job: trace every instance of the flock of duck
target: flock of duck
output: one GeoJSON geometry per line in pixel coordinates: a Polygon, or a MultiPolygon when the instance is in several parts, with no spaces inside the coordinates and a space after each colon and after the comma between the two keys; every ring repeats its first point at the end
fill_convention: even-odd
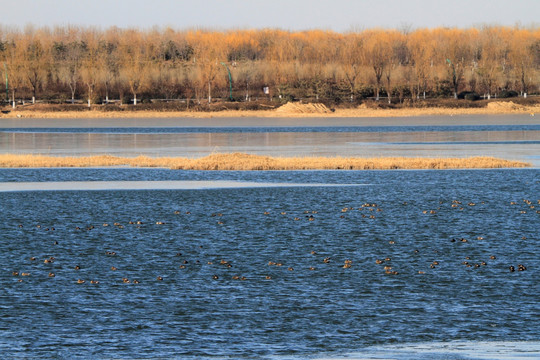
{"type": "MultiPolygon", "coordinates": [[[[337,263],[337,267],[344,269],[354,269],[355,262],[350,258],[345,258],[341,260],[334,260],[332,254],[312,250],[302,256],[310,257],[310,265],[294,263],[289,264],[273,259],[268,259],[264,265],[266,269],[281,268],[291,273],[299,271],[314,271],[324,264],[337,263]]],[[[185,258],[172,261],[179,270],[187,269],[193,264],[197,266],[215,266],[229,271],[217,270],[210,276],[212,280],[228,279],[241,281],[257,279],[253,276],[239,273],[232,261],[224,258],[219,258],[215,257],[204,261],[185,258]]],[[[366,203],[356,208],[352,207],[344,207],[339,210],[339,218],[345,218],[348,213],[355,211],[362,211],[361,218],[375,219],[376,214],[384,211],[377,203],[366,203]]],[[[56,262],[58,256],[47,255],[42,257],[31,255],[26,258],[33,264],[42,263],[44,267],[37,271],[42,277],[44,273],[49,278],[55,278],[58,274],[49,266],[56,262]]],[[[267,211],[262,212],[263,216],[285,217],[294,221],[303,221],[315,222],[318,218],[318,212],[305,210],[302,216],[290,214],[286,211],[273,212],[267,211]]],[[[400,271],[394,267],[391,256],[373,257],[374,268],[385,275],[400,275],[400,271]]],[[[124,226],[121,222],[105,223],[99,226],[121,229],[131,226],[138,228],[149,226],[164,226],[170,223],[166,221],[153,221],[149,223],[141,221],[127,221],[124,226]]],[[[113,282],[129,284],[139,284],[142,280],[128,278],[116,265],[111,265],[109,269],[111,276],[107,279],[113,282]]],[[[466,256],[461,259],[461,265],[475,269],[487,267],[489,262],[495,262],[497,257],[492,253],[487,259],[473,261],[470,256],[466,256]]],[[[70,267],[72,272],[67,275],[76,284],[99,284],[104,279],[89,279],[74,275],[81,270],[81,265],[73,263],[70,267]]],[[[526,271],[527,267],[523,264],[503,264],[497,263],[499,269],[505,268],[510,272],[519,272],[526,271]]],[[[13,270],[12,275],[19,283],[33,274],[29,271],[13,270]]],[[[418,270],[416,274],[424,274],[441,266],[441,260],[434,260],[424,269],[418,270]]],[[[271,280],[275,278],[276,270],[268,270],[265,275],[263,270],[256,276],[262,280],[271,280]]],[[[473,207],[477,205],[471,202],[463,204],[455,199],[450,206],[463,211],[465,206],[473,207]]],[[[530,209],[540,214],[540,210],[535,210],[535,204],[529,200],[523,200],[526,208],[519,212],[524,214],[530,209]]],[[[215,225],[224,225],[225,221],[223,213],[211,213],[210,218],[217,218],[215,225]]],[[[73,226],[74,231],[90,231],[96,229],[97,225],[73,226]]],[[[102,255],[113,258],[121,257],[120,251],[112,250],[105,250],[102,255]]],[[[452,243],[466,243],[472,240],[464,237],[455,237],[448,240],[452,243]]],[[[147,277],[144,281],[163,281],[168,279],[162,274],[154,274],[153,280],[147,277]]],[[[57,231],[55,227],[45,227],[39,224],[31,226],[37,229],[49,232],[57,231]]],[[[440,207],[429,210],[423,210],[422,214],[428,215],[436,214],[440,207]]],[[[62,271],[63,277],[66,272],[65,258],[62,266],[55,269],[62,271]]],[[[191,215],[189,211],[181,212],[177,210],[174,215],[191,215]]],[[[178,252],[173,255],[175,259],[184,257],[182,253],[178,252]]],[[[26,225],[18,224],[18,229],[25,229],[26,225]]],[[[388,245],[394,245],[397,241],[389,240],[388,245]]],[[[483,240],[483,236],[478,236],[475,240],[483,240]]],[[[361,261],[361,267],[365,269],[366,265],[361,261]]],[[[53,245],[58,245],[58,240],[54,240],[53,245]]],[[[414,249],[415,254],[419,253],[420,249],[414,249]]],[[[32,265],[33,270],[37,270],[38,266],[32,265]]],[[[28,267],[27,261],[21,267],[28,267]]],[[[516,201],[510,205],[519,205],[516,201]]],[[[157,227],[154,231],[160,231],[157,227]]]]}

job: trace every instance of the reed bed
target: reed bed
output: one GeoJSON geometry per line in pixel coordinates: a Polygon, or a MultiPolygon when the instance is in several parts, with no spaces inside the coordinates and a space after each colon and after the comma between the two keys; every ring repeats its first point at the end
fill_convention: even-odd
{"type": "Polygon", "coordinates": [[[334,170],[338,169],[349,170],[365,170],[414,169],[456,169],[475,168],[479,169],[496,168],[518,168],[532,166],[528,163],[490,157],[448,158],[418,158],[396,157],[365,158],[351,157],[274,157],[237,153],[218,153],[200,158],[184,158],[180,157],[172,158],[168,157],[154,158],[143,156],[130,158],[105,155],[82,157],[62,157],[39,155],[0,154],[0,167],[9,168],[71,167],[118,167],[122,166],[137,167],[156,167],[189,170],[334,170]]]}

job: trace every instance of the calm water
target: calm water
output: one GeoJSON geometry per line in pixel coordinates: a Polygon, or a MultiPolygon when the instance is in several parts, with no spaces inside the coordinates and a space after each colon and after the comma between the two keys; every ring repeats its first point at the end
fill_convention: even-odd
{"type": "Polygon", "coordinates": [[[452,157],[489,156],[526,161],[540,168],[540,121],[538,117],[515,115],[511,116],[499,116],[421,117],[401,119],[318,119],[252,119],[246,118],[212,119],[96,119],[59,120],[31,119],[0,119],[0,153],[28,153],[81,156],[99,154],[111,154],[121,156],[174,156],[197,157],[205,156],[213,152],[240,152],[278,156],[356,156],[369,157],[392,156],[425,157],[452,157]]]}
{"type": "Polygon", "coordinates": [[[270,358],[286,359],[325,358],[474,359],[531,359],[540,356],[540,285],[538,281],[540,228],[540,173],[539,169],[497,170],[421,171],[198,172],[143,169],[5,169],[0,172],[0,182],[43,181],[149,181],[147,190],[105,191],[24,191],[1,192],[0,250],[4,257],[0,265],[0,351],[5,357],[110,358],[270,358]],[[231,181],[286,183],[364,184],[360,186],[273,187],[195,190],[151,190],[152,180],[231,181]],[[344,268],[345,260],[351,260],[351,267],[344,268]],[[516,271],[521,263],[528,270],[516,271]]]}
{"type": "Polygon", "coordinates": [[[27,358],[330,359],[540,359],[540,284],[538,280],[540,228],[540,124],[537,118],[521,116],[422,117],[404,119],[256,119],[144,119],[86,120],[0,119],[0,152],[90,155],[104,153],[133,156],[202,156],[214,151],[240,151],[272,155],[447,156],[490,155],[533,162],[533,169],[434,171],[340,171],[224,172],[174,171],[163,169],[0,169],[0,319],[0,353],[3,358],[27,358]]]}

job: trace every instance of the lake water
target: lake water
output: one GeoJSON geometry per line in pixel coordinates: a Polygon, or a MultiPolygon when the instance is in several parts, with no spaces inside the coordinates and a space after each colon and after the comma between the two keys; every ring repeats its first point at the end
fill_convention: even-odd
{"type": "MultiPolygon", "coordinates": [[[[164,169],[0,169],[0,253],[4,254],[0,267],[0,353],[6,358],[165,358],[191,359],[251,358],[278,359],[533,359],[540,358],[540,285],[538,281],[540,228],[540,169],[414,171],[279,171],[257,172],[217,171],[175,171],[164,169]]],[[[523,132],[521,139],[501,140],[499,130],[466,130],[476,132],[495,132],[501,149],[523,147],[525,157],[536,155],[522,142],[539,140],[528,136],[539,129],[530,124],[494,124],[508,127],[501,132],[523,132]]],[[[348,135],[400,136],[404,133],[422,133],[407,127],[381,134],[364,128],[342,132],[348,135]]],[[[163,134],[151,128],[146,136],[185,135],[189,132],[169,125],[163,134]]],[[[49,126],[38,134],[73,136],[79,133],[49,126]]],[[[10,136],[29,135],[20,128],[5,126],[10,136]]],[[[91,135],[119,136],[121,130],[98,131],[91,135]]],[[[308,131],[298,130],[285,133],[311,135],[325,131],[308,131]]],[[[279,126],[265,126],[261,134],[284,133],[265,130],[279,126]]],[[[237,129],[215,134],[247,134],[237,129]]],[[[208,136],[209,130],[198,130],[192,134],[208,136]]],[[[299,144],[285,142],[297,152],[299,144]]],[[[456,150],[463,144],[446,144],[456,150]]],[[[260,136],[257,128],[248,135],[260,136]]],[[[335,130],[329,138],[342,136],[335,130]]]]}
{"type": "Polygon", "coordinates": [[[34,119],[0,120],[0,153],[32,153],[62,156],[69,155],[80,156],[98,154],[109,154],[129,157],[143,155],[155,157],[162,156],[202,157],[214,152],[240,152],[276,156],[353,156],[370,157],[393,156],[422,157],[449,157],[490,156],[530,162],[536,167],[540,165],[540,119],[526,115],[503,116],[424,117],[393,119],[327,119],[248,119],[244,118],[224,119],[138,119],[134,120],[116,119],[103,120],[99,119],[56,120],[34,119]]]}

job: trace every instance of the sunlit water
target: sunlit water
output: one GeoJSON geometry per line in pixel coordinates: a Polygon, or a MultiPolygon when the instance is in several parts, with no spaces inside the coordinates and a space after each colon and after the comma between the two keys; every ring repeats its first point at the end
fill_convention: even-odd
{"type": "Polygon", "coordinates": [[[82,189],[87,181],[148,181],[147,190],[94,190],[14,191],[0,192],[1,219],[0,308],[0,353],[7,358],[164,358],[391,359],[531,359],[540,356],[538,341],[540,334],[539,229],[540,171],[536,169],[502,170],[410,171],[203,172],[150,169],[5,169],[0,172],[0,182],[77,181],[82,189]],[[153,181],[218,181],[269,184],[311,184],[316,186],[272,186],[202,189],[152,189],[153,181]],[[518,272],[519,263],[527,268],[518,272]],[[344,268],[346,259],[352,266],[344,268]]]}
{"type": "Polygon", "coordinates": [[[165,119],[59,120],[29,119],[0,121],[0,153],[27,153],[63,156],[70,155],[80,156],[102,154],[125,156],[147,155],[152,157],[165,156],[202,157],[214,152],[240,152],[276,156],[353,156],[370,157],[393,156],[422,157],[450,157],[493,156],[511,160],[520,160],[532,163],[536,167],[540,167],[540,122],[535,116],[505,116],[423,117],[400,119],[222,119],[165,119]]]}

